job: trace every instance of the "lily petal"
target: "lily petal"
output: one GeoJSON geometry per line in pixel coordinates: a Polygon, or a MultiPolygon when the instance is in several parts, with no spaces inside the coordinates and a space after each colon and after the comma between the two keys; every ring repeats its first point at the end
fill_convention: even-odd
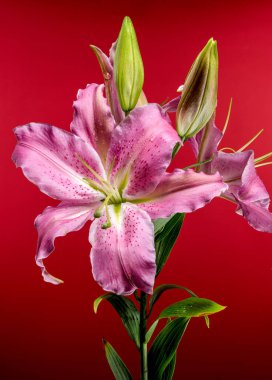
{"type": "Polygon", "coordinates": [[[207,175],[203,173],[197,173],[192,170],[181,170],[177,169],[172,173],[165,173],[161,181],[153,193],[150,194],[147,199],[137,200],[138,206],[144,210],[150,215],[151,219],[165,218],[175,213],[191,212],[204,206],[211,201],[214,197],[218,196],[229,187],[223,183],[221,176],[217,173],[213,175],[207,175]]]}
{"type": "Polygon", "coordinates": [[[93,219],[93,214],[97,204],[92,205],[88,203],[82,204],[75,204],[66,202],[62,202],[58,207],[48,207],[35,219],[35,226],[38,232],[38,243],[36,259],[36,264],[41,268],[43,277],[45,281],[56,285],[62,283],[62,280],[52,276],[47,271],[42,261],[49,256],[54,250],[54,241],[56,237],[63,236],[72,231],[77,231],[89,220],[93,219]]]}
{"type": "Polygon", "coordinates": [[[236,212],[244,217],[253,228],[259,231],[265,232],[272,233],[272,214],[267,208],[262,206],[257,202],[253,202],[249,203],[247,202],[237,201],[239,206],[239,207],[236,212]]]}
{"type": "Polygon", "coordinates": [[[104,89],[104,85],[90,84],[86,89],[78,91],[77,98],[73,105],[74,109],[74,117],[71,126],[71,131],[95,148],[104,163],[105,163],[112,132],[115,126],[115,122],[105,97],[103,93],[104,89]]]}
{"type": "Polygon", "coordinates": [[[105,55],[99,48],[93,45],[91,47],[95,54],[99,62],[105,82],[106,93],[109,105],[110,105],[111,111],[117,124],[119,124],[124,118],[124,113],[121,108],[118,97],[117,91],[114,80],[113,73],[113,63],[116,47],[116,43],[113,43],[110,52],[110,58],[105,55]]]}
{"type": "Polygon", "coordinates": [[[113,205],[109,206],[109,212],[111,223],[111,227],[107,229],[102,229],[102,224],[106,221],[105,216],[95,220],[92,224],[90,230],[89,240],[92,246],[91,255],[91,260],[94,279],[107,291],[111,291],[117,294],[132,294],[137,288],[147,293],[152,294],[156,270],[154,240],[154,228],[149,215],[136,206],[129,203],[123,203],[120,205],[113,205]]]}
{"type": "Polygon", "coordinates": [[[93,201],[101,199],[101,193],[94,190],[83,181],[83,178],[88,177],[89,179],[96,180],[92,173],[80,162],[78,155],[84,160],[101,176],[105,178],[105,172],[100,159],[97,153],[93,148],[78,137],[72,134],[46,124],[31,123],[14,129],[18,141],[12,157],[17,167],[21,167],[26,177],[32,182],[38,186],[41,191],[54,198],[62,200],[83,199],[93,201]]]}
{"type": "Polygon", "coordinates": [[[178,105],[180,101],[181,96],[179,96],[171,100],[162,106],[162,107],[164,111],[169,113],[176,112],[177,110],[178,105]]]}
{"type": "MultiPolygon", "coordinates": [[[[202,162],[211,159],[213,155],[217,150],[217,148],[223,137],[223,133],[215,126],[214,119],[214,115],[207,124],[205,128],[204,128],[193,137],[189,139],[191,145],[194,153],[199,162],[202,162]]],[[[203,171],[207,173],[211,173],[210,172],[211,163],[207,163],[200,166],[199,171],[203,171]]]]}
{"type": "Polygon", "coordinates": [[[111,174],[111,179],[117,181],[118,186],[124,189],[123,196],[128,198],[137,197],[147,194],[155,189],[169,164],[170,164],[173,148],[180,140],[177,133],[171,126],[169,118],[159,106],[155,104],[148,104],[148,105],[136,108],[129,115],[113,132],[111,144],[107,160],[107,167],[114,163],[111,174]]]}

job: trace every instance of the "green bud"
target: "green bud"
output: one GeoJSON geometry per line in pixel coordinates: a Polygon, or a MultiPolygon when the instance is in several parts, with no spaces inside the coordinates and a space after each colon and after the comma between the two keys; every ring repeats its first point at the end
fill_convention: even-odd
{"type": "Polygon", "coordinates": [[[211,38],[203,49],[199,54],[193,64],[189,72],[185,81],[177,111],[177,129],[179,134],[183,141],[193,136],[205,126],[215,111],[217,100],[218,74],[218,60],[217,43],[211,38]]]}
{"type": "Polygon", "coordinates": [[[114,78],[118,93],[120,104],[123,111],[127,113],[133,109],[136,105],[142,90],[144,79],[144,71],[143,64],[139,48],[135,31],[131,20],[129,17],[125,17],[118,37],[116,51],[114,61],[114,78]]]}

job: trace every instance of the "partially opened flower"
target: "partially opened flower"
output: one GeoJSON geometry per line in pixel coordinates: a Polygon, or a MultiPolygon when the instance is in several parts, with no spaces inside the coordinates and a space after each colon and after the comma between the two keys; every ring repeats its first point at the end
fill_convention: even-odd
{"type": "Polygon", "coordinates": [[[268,211],[270,200],[269,195],[263,183],[257,174],[255,167],[262,166],[261,162],[272,155],[270,153],[254,160],[254,152],[251,150],[244,150],[259,136],[260,132],[250,141],[240,149],[236,151],[230,148],[224,148],[218,151],[218,146],[222,139],[226,128],[221,132],[215,125],[213,116],[206,127],[190,140],[193,149],[199,163],[204,162],[198,168],[199,170],[209,174],[219,172],[229,187],[221,197],[237,204],[237,213],[244,216],[250,225],[257,230],[272,233],[272,214],[268,211]],[[226,151],[232,151],[227,153],[226,151]]]}
{"type": "Polygon", "coordinates": [[[219,174],[208,175],[191,171],[177,170],[170,174],[165,172],[170,162],[173,148],[179,141],[179,137],[171,125],[168,117],[159,105],[151,104],[135,108],[118,126],[104,95],[104,85],[91,84],[84,90],[79,91],[77,100],[74,104],[75,111],[70,133],[49,125],[33,123],[16,128],[15,132],[18,142],[13,155],[13,159],[17,166],[21,167],[26,177],[48,195],[62,202],[56,207],[49,207],[34,221],[39,235],[36,263],[41,267],[44,280],[58,285],[60,280],[50,275],[45,268],[43,261],[53,252],[55,238],[80,229],[89,220],[95,219],[90,228],[89,240],[92,246],[91,259],[94,278],[104,289],[119,294],[129,294],[138,288],[148,293],[152,293],[156,269],[155,259],[153,219],[165,217],[177,212],[191,212],[203,206],[227,188],[219,174]]]}

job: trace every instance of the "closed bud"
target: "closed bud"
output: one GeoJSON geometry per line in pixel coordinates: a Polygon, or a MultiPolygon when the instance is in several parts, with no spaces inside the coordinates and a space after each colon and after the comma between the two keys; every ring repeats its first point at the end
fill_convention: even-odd
{"type": "Polygon", "coordinates": [[[218,76],[218,55],[216,42],[211,38],[195,60],[189,72],[185,81],[177,111],[177,130],[180,136],[183,141],[193,136],[205,126],[215,111],[217,100],[218,76]]]}
{"type": "Polygon", "coordinates": [[[125,17],[118,37],[116,50],[114,60],[114,78],[118,93],[120,103],[123,111],[127,113],[135,107],[137,103],[142,90],[144,79],[144,71],[143,64],[139,48],[135,31],[131,20],[129,17],[125,17]]]}

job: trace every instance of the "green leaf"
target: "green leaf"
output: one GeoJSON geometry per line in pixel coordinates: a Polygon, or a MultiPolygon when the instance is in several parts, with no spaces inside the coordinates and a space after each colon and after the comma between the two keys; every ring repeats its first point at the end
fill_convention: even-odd
{"type": "Polygon", "coordinates": [[[176,362],[176,358],[177,354],[175,354],[170,362],[163,373],[162,380],[171,380],[173,377],[175,369],[176,362]]]}
{"type": "Polygon", "coordinates": [[[157,319],[151,326],[147,332],[146,335],[146,342],[147,344],[150,340],[158,324],[159,320],[157,319]]]}
{"type": "Polygon", "coordinates": [[[128,369],[116,351],[110,343],[105,340],[103,340],[104,347],[107,360],[112,371],[116,380],[132,380],[132,377],[128,369]]]}
{"type": "Polygon", "coordinates": [[[184,290],[194,297],[197,297],[197,295],[189,289],[185,287],[180,286],[175,284],[162,284],[155,289],[150,299],[150,313],[152,310],[154,305],[165,291],[173,289],[179,289],[184,290]]]}
{"type": "Polygon", "coordinates": [[[185,214],[177,213],[172,216],[168,218],[161,218],[154,221],[155,241],[156,257],[157,271],[157,275],[158,275],[166,262],[172,249],[175,242],[178,236],[184,220],[185,214]]]}
{"type": "Polygon", "coordinates": [[[135,31],[131,19],[126,16],[123,21],[122,26],[117,41],[116,51],[114,61],[114,79],[118,93],[120,104],[123,110],[127,113],[135,107],[141,94],[144,81],[144,69],[141,55],[135,31]]]}
{"type": "Polygon", "coordinates": [[[168,365],[170,364],[176,353],[176,351],[183,335],[189,322],[189,318],[177,318],[166,325],[162,331],[157,336],[152,345],[148,354],[149,380],[159,380],[163,379],[163,374],[168,365]]]}
{"type": "Polygon", "coordinates": [[[98,308],[100,304],[103,300],[106,300],[112,305],[119,315],[129,335],[135,343],[138,349],[140,347],[139,334],[139,328],[140,318],[139,313],[133,302],[128,298],[111,293],[107,293],[97,298],[94,302],[94,312],[97,313],[98,308]]]}
{"type": "Polygon", "coordinates": [[[185,81],[177,111],[177,129],[180,136],[183,141],[193,136],[205,126],[215,111],[217,100],[218,74],[218,60],[217,43],[211,38],[203,49],[199,54],[193,64],[189,72],[185,81]]]}
{"type": "Polygon", "coordinates": [[[225,309],[225,306],[222,306],[215,302],[204,298],[191,297],[182,301],[174,303],[162,311],[163,312],[159,315],[159,319],[163,318],[182,317],[190,318],[191,317],[200,317],[205,316],[219,312],[225,309]]]}

